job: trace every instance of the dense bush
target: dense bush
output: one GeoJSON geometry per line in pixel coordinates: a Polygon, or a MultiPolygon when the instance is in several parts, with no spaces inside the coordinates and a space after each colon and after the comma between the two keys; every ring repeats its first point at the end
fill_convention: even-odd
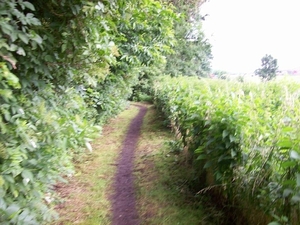
{"type": "MultiPolygon", "coordinates": [[[[176,126],[180,133],[180,140],[192,155],[193,159],[198,162],[197,167],[200,176],[204,177],[206,184],[206,189],[218,189],[229,203],[240,208],[248,218],[253,217],[252,212],[263,212],[266,216],[266,221],[270,221],[267,216],[273,217],[274,224],[299,224],[300,184],[300,150],[299,146],[300,140],[299,131],[300,85],[292,82],[278,81],[257,84],[251,83],[230,82],[221,80],[217,80],[190,78],[174,78],[164,77],[159,80],[154,87],[156,104],[176,126]]],[[[257,215],[258,220],[262,219],[257,215]]]]}
{"type": "Polygon", "coordinates": [[[107,119],[121,110],[132,91],[132,86],[137,84],[141,66],[153,65],[160,61],[173,43],[173,22],[176,16],[167,6],[152,0],[129,1],[115,0],[110,1],[76,0],[29,1],[17,0],[0,0],[0,113],[0,220],[0,224],[39,224],[52,218],[56,214],[52,211],[51,200],[51,186],[64,174],[72,174],[72,157],[86,148],[92,150],[89,142],[102,129],[96,124],[101,124],[107,119]]]}

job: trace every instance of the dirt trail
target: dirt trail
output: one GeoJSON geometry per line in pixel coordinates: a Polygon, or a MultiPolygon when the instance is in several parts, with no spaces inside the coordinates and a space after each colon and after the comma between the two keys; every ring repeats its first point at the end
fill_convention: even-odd
{"type": "Polygon", "coordinates": [[[122,146],[122,149],[117,164],[117,170],[113,186],[114,190],[111,201],[112,201],[112,208],[113,216],[112,225],[139,225],[139,220],[138,215],[135,204],[136,202],[134,186],[134,180],[132,172],[133,170],[134,154],[137,144],[139,138],[140,132],[144,117],[147,111],[147,107],[138,105],[134,105],[140,108],[137,116],[131,122],[122,146]]]}

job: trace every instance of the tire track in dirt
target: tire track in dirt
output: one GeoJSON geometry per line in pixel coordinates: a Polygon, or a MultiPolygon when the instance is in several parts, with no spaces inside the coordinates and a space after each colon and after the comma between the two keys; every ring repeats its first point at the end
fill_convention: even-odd
{"type": "Polygon", "coordinates": [[[112,225],[139,225],[139,219],[138,214],[136,208],[136,199],[135,195],[133,171],[134,159],[134,153],[137,146],[138,141],[140,134],[141,127],[143,122],[143,119],[147,111],[147,107],[138,105],[134,105],[140,108],[138,115],[131,121],[130,125],[122,145],[122,149],[117,163],[117,169],[113,186],[114,192],[111,199],[112,203],[112,210],[113,216],[112,221],[112,225]]]}

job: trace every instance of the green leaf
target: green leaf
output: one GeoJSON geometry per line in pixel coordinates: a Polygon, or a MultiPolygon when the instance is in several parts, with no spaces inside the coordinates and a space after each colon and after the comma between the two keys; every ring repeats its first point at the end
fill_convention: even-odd
{"type": "Polygon", "coordinates": [[[33,5],[29,2],[23,2],[23,5],[27,8],[32,9],[30,10],[35,11],[35,9],[34,5],[33,5]]]}
{"type": "Polygon", "coordinates": [[[292,167],[297,165],[297,162],[295,161],[282,161],[281,167],[282,166],[284,168],[292,167]]]}
{"type": "Polygon", "coordinates": [[[293,144],[291,140],[287,139],[282,139],[284,140],[280,140],[277,144],[281,149],[288,149],[292,148],[293,144]]]}
{"type": "Polygon", "coordinates": [[[42,36],[40,36],[34,32],[32,30],[31,35],[32,37],[31,38],[32,40],[39,44],[42,44],[43,40],[41,37],[42,36]]]}
{"type": "Polygon", "coordinates": [[[15,183],[15,182],[14,178],[10,175],[3,175],[4,180],[8,181],[10,183],[15,183]]]}
{"type": "Polygon", "coordinates": [[[2,176],[0,174],[0,189],[4,184],[5,182],[2,176]]]}
{"type": "Polygon", "coordinates": [[[32,159],[28,161],[31,165],[37,165],[37,160],[36,159],[32,159]]]}
{"type": "Polygon", "coordinates": [[[3,197],[4,196],[0,197],[0,210],[4,210],[2,211],[6,210],[7,206],[5,201],[4,201],[3,197]]]}
{"type": "Polygon", "coordinates": [[[61,50],[62,53],[65,52],[67,48],[67,44],[65,42],[63,45],[62,43],[61,50]]]}
{"type": "Polygon", "coordinates": [[[300,155],[294,150],[291,150],[290,153],[290,157],[293,159],[298,159],[299,160],[300,159],[300,155]]]}
{"type": "Polygon", "coordinates": [[[17,40],[18,36],[18,33],[16,32],[12,32],[10,35],[10,37],[13,42],[17,40]]]}
{"type": "Polygon", "coordinates": [[[204,166],[203,168],[206,169],[212,166],[214,164],[210,161],[207,161],[204,166]]]}
{"type": "Polygon", "coordinates": [[[232,158],[230,157],[225,154],[224,154],[222,155],[218,158],[218,163],[220,163],[222,161],[227,160],[232,158]]]}
{"type": "Polygon", "coordinates": [[[21,55],[26,56],[26,54],[23,48],[21,47],[19,47],[17,51],[17,54],[21,55]]]}
{"type": "Polygon", "coordinates": [[[295,180],[288,179],[290,180],[286,180],[282,182],[283,185],[288,186],[294,186],[295,184],[295,180]]]}
{"type": "Polygon", "coordinates": [[[235,136],[234,136],[230,134],[229,138],[230,136],[230,141],[231,143],[236,141],[236,140],[235,136]]]}
{"type": "Polygon", "coordinates": [[[196,160],[200,160],[207,159],[207,156],[204,154],[202,154],[198,156],[196,160]]]}
{"type": "Polygon", "coordinates": [[[26,44],[30,43],[29,42],[29,38],[26,34],[22,33],[18,33],[18,37],[26,44]]]}
{"type": "Polygon", "coordinates": [[[227,130],[223,130],[222,135],[223,139],[229,135],[229,132],[227,130]]]}
{"type": "Polygon", "coordinates": [[[282,132],[292,132],[294,129],[291,127],[284,127],[282,130],[282,132]]]}
{"type": "Polygon", "coordinates": [[[272,222],[267,224],[270,225],[281,225],[281,224],[275,221],[272,222]]]}
{"type": "Polygon", "coordinates": [[[13,33],[14,29],[12,26],[7,23],[1,23],[1,28],[3,32],[4,33],[10,36],[11,33],[13,33]]]}
{"type": "Polygon", "coordinates": [[[284,198],[288,197],[292,192],[293,194],[293,190],[291,189],[285,189],[283,192],[282,198],[283,197],[284,198]]]}
{"type": "Polygon", "coordinates": [[[235,150],[231,149],[231,157],[233,158],[237,156],[237,152],[235,150]]]}
{"type": "Polygon", "coordinates": [[[194,152],[194,153],[199,154],[203,152],[204,150],[205,149],[201,146],[197,148],[194,152]]]}
{"type": "MultiPolygon", "coordinates": [[[[0,96],[7,100],[10,99],[12,99],[13,98],[12,91],[8,89],[2,90],[0,88],[0,96]]],[[[6,113],[5,116],[6,117],[6,113]]],[[[4,118],[6,119],[8,118],[4,118]]]]}
{"type": "Polygon", "coordinates": [[[9,48],[10,51],[16,51],[18,48],[18,46],[14,44],[11,44],[9,48]]]}
{"type": "Polygon", "coordinates": [[[22,171],[21,175],[27,182],[28,184],[28,182],[33,180],[33,175],[31,171],[27,169],[26,169],[22,171]]]}
{"type": "Polygon", "coordinates": [[[291,200],[293,203],[299,203],[300,201],[300,196],[296,195],[292,197],[291,200]]]}
{"type": "MultiPolygon", "coordinates": [[[[12,73],[7,69],[6,65],[3,65],[4,64],[0,63],[0,69],[2,65],[3,70],[2,71],[2,75],[5,79],[6,78],[8,84],[13,87],[16,88],[20,88],[19,79],[17,76],[12,73]]],[[[2,91],[4,91],[3,89],[2,91]]],[[[10,91],[9,89],[8,91],[10,91]]]]}
{"type": "Polygon", "coordinates": [[[297,173],[296,176],[296,186],[299,187],[300,187],[300,173],[297,173]]]}
{"type": "Polygon", "coordinates": [[[19,211],[20,210],[20,206],[14,203],[10,205],[6,210],[7,213],[11,219],[15,217],[19,211]]]}

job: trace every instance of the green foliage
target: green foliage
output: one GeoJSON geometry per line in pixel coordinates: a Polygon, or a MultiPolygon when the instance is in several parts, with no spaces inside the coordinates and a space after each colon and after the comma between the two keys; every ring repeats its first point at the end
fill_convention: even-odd
{"type": "Polygon", "coordinates": [[[158,76],[163,74],[162,71],[164,70],[165,66],[165,61],[163,61],[150,66],[144,66],[140,67],[140,72],[138,78],[138,83],[133,88],[133,92],[131,98],[132,100],[137,101],[146,101],[151,102],[152,100],[152,90],[153,83],[156,79],[158,76]]]}
{"type": "Polygon", "coordinates": [[[212,57],[211,46],[206,39],[202,30],[201,23],[203,17],[200,15],[199,8],[203,1],[191,1],[188,3],[185,1],[172,1],[176,8],[176,11],[181,14],[175,25],[175,31],[176,45],[174,46],[173,53],[167,56],[167,61],[165,73],[174,76],[184,75],[185,76],[197,76],[206,77],[210,71],[210,61],[212,57]]]}
{"type": "Polygon", "coordinates": [[[165,5],[153,0],[128,1],[116,0],[111,1],[65,0],[42,1],[0,0],[0,118],[0,224],[40,224],[56,216],[53,210],[52,185],[64,175],[72,175],[72,158],[86,149],[91,150],[90,141],[102,130],[97,124],[101,124],[124,108],[126,101],[132,92],[132,88],[138,81],[141,68],[159,63],[173,44],[173,22],[176,17],[172,10],[165,5]]]}
{"type": "MultiPolygon", "coordinates": [[[[169,20],[163,20],[161,17],[161,11],[152,14],[159,16],[152,21],[153,25],[151,30],[147,28],[148,35],[143,37],[146,41],[149,37],[148,43],[152,43],[151,51],[162,50],[167,55],[153,54],[152,60],[156,60],[155,64],[149,60],[147,54],[140,59],[144,65],[151,65],[146,67],[142,66],[139,75],[137,85],[134,86],[134,90],[131,99],[138,100],[145,99],[150,100],[149,96],[151,93],[152,82],[154,77],[163,74],[169,74],[173,76],[183,75],[194,76],[207,76],[210,70],[210,60],[212,57],[211,50],[211,46],[205,37],[201,27],[201,16],[198,9],[204,1],[199,0],[184,1],[180,0],[170,1],[166,0],[164,1],[172,4],[178,15],[170,14],[168,10],[166,15],[167,15],[173,19],[171,24],[169,20]],[[159,32],[164,39],[168,40],[165,36],[170,37],[169,43],[171,43],[172,49],[163,42],[159,42],[159,45],[155,44],[159,40],[151,35],[155,35],[159,32]],[[158,23],[155,21],[161,21],[158,23]]],[[[139,25],[139,23],[150,20],[148,14],[143,15],[143,11],[138,7],[139,18],[143,19],[140,21],[134,21],[134,31],[136,35],[139,35],[141,30],[144,35],[144,25],[139,25]]],[[[134,53],[138,52],[139,47],[134,44],[134,38],[130,38],[132,39],[126,40],[126,44],[133,42],[134,49],[130,50],[134,53]]],[[[123,25],[119,27],[123,29],[123,25]]]]}
{"type": "Polygon", "coordinates": [[[204,79],[186,78],[181,77],[177,78],[163,77],[155,85],[155,103],[175,125],[180,132],[180,140],[192,155],[200,175],[205,177],[207,188],[220,187],[224,197],[234,205],[248,205],[273,217],[275,221],[285,224],[299,224],[300,164],[299,110],[300,106],[299,97],[299,84],[281,81],[257,84],[204,79]]]}
{"type": "Polygon", "coordinates": [[[275,78],[276,77],[276,73],[278,68],[277,63],[277,59],[275,59],[270,55],[265,55],[262,59],[261,58],[262,68],[255,70],[255,74],[260,77],[263,81],[269,81],[275,78]]]}

